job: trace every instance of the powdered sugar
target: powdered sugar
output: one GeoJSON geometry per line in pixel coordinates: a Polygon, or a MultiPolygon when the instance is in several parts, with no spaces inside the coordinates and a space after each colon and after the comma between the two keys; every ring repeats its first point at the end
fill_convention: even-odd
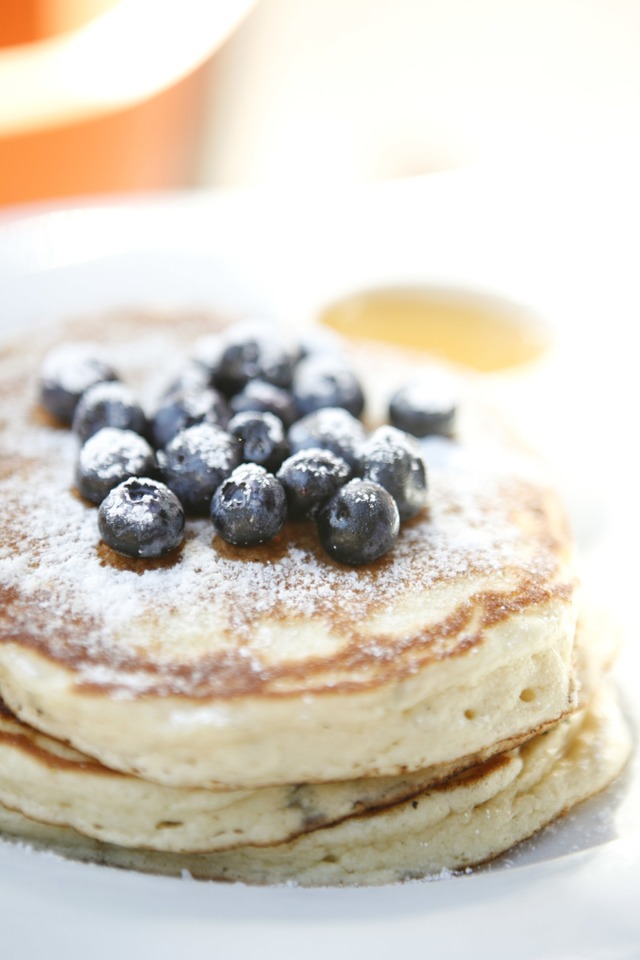
{"type": "Polygon", "coordinates": [[[167,447],[168,451],[173,451],[179,449],[182,456],[198,456],[211,470],[225,470],[229,467],[230,459],[230,451],[235,450],[235,444],[224,430],[216,424],[208,423],[201,423],[190,427],[182,432],[167,447]]]}
{"type": "MultiPolygon", "coordinates": [[[[167,692],[188,692],[217,685],[271,681],[278,671],[269,657],[268,624],[301,623],[320,618],[347,644],[357,626],[382,609],[392,609],[408,592],[423,594],[435,585],[471,575],[492,579],[499,590],[500,580],[517,570],[528,577],[552,577],[556,558],[541,542],[550,535],[546,527],[525,529],[514,521],[514,511],[530,509],[533,517],[543,509],[538,474],[528,457],[505,446],[504,437],[474,417],[465,442],[442,439],[421,442],[429,470],[428,512],[403,527],[397,545],[383,562],[355,570],[334,563],[321,552],[312,524],[289,524],[273,543],[253,548],[231,548],[220,541],[207,519],[191,521],[183,549],[168,562],[122,561],[100,545],[95,509],[80,500],[73,490],[73,469],[79,446],[70,433],[41,424],[31,398],[41,356],[20,350],[3,358],[0,373],[19,373],[17,395],[0,397],[1,456],[6,468],[0,479],[4,518],[0,558],[0,583],[8,613],[0,618],[0,640],[20,636],[20,642],[46,646],[51,656],[74,660],[84,681],[138,691],[164,684],[167,692]],[[252,639],[262,624],[262,648],[252,647],[252,639]]],[[[124,378],[137,382],[142,356],[156,374],[162,357],[189,351],[177,325],[131,324],[130,342],[112,345],[124,378]]],[[[383,658],[390,650],[383,637],[362,648],[362,657],[383,658]]]]}
{"type": "Polygon", "coordinates": [[[417,410],[424,410],[434,413],[446,413],[456,405],[457,397],[457,392],[455,380],[445,372],[430,367],[427,374],[411,381],[403,388],[403,398],[409,405],[417,410]]]}
{"type": "Polygon", "coordinates": [[[72,393],[78,394],[84,391],[88,386],[96,381],[96,372],[98,368],[102,368],[106,371],[109,365],[106,353],[99,343],[92,341],[83,342],[75,341],[62,344],[56,349],[47,355],[42,368],[42,378],[44,382],[54,381],[58,383],[65,389],[72,393]]]}
{"type": "Polygon", "coordinates": [[[132,431],[109,427],[105,427],[88,439],[79,452],[79,461],[82,471],[92,473],[105,480],[121,476],[123,463],[125,462],[129,475],[138,475],[148,468],[148,458],[154,455],[151,447],[142,437],[132,431]]]}

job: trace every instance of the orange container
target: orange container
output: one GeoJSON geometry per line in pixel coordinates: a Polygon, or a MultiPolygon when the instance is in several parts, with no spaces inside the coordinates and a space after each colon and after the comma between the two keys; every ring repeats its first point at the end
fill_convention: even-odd
{"type": "Polygon", "coordinates": [[[0,0],[0,205],[107,193],[177,188],[193,183],[213,53],[253,5],[251,0],[230,0],[214,3],[207,0],[23,0],[0,0]]]}
{"type": "Polygon", "coordinates": [[[200,67],[192,74],[167,90],[133,107],[100,117],[12,136],[0,136],[0,204],[6,205],[48,199],[106,193],[176,188],[193,183],[206,79],[206,67],[200,67]]]}
{"type": "Polygon", "coordinates": [[[115,5],[118,0],[0,0],[0,47],[30,43],[73,30],[87,23],[115,5]]]}

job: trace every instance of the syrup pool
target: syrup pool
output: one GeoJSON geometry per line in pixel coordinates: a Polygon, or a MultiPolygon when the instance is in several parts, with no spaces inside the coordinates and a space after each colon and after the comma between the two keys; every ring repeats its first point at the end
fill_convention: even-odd
{"type": "Polygon", "coordinates": [[[436,288],[394,289],[390,288],[359,292],[333,303],[321,313],[320,322],[345,336],[371,339],[428,351],[442,358],[481,372],[501,371],[540,359],[549,351],[552,338],[544,323],[525,309],[509,301],[470,292],[436,288]]]}

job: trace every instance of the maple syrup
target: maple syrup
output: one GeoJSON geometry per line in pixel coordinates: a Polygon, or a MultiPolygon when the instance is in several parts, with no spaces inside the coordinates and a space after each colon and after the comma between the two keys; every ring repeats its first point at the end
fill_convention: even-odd
{"type": "Polygon", "coordinates": [[[347,297],[329,306],[320,317],[321,322],[345,336],[371,339],[425,350],[447,360],[484,372],[498,371],[538,359],[550,348],[551,336],[544,324],[521,307],[508,301],[461,290],[433,288],[390,288],[362,292],[347,297]]]}

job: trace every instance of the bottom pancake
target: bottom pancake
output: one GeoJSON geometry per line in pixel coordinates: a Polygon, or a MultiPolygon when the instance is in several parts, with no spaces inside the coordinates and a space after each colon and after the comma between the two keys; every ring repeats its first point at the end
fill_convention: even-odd
{"type": "Polygon", "coordinates": [[[604,682],[581,710],[520,746],[427,789],[398,804],[351,817],[331,827],[316,830],[294,840],[268,847],[240,846],[231,850],[202,854],[178,854],[129,848],[92,840],[69,828],[37,822],[6,807],[0,807],[0,831],[7,836],[50,849],[68,857],[154,873],[179,876],[187,871],[194,877],[257,884],[294,883],[303,886],[377,885],[465,869],[494,858],[530,836],[581,801],[605,788],[621,771],[631,751],[630,735],[611,685],[604,682]]]}

